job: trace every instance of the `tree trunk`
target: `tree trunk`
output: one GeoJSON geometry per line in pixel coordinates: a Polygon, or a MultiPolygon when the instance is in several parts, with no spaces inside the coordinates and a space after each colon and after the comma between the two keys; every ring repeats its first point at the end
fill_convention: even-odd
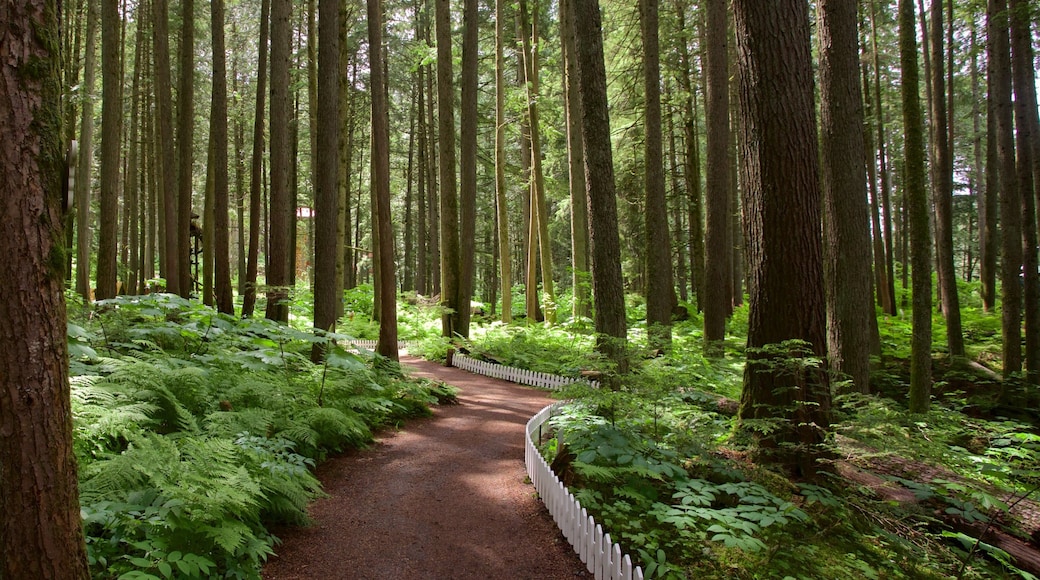
{"type": "Polygon", "coordinates": [[[80,127],[78,176],[75,195],[77,236],[76,271],[76,291],[87,303],[92,299],[91,288],[90,270],[92,223],[90,217],[90,198],[91,194],[94,126],[94,108],[93,89],[95,81],[96,41],[96,31],[98,27],[98,0],[87,0],[87,25],[84,61],[84,93],[80,127]]]}
{"type": "Polygon", "coordinates": [[[535,43],[538,39],[538,19],[539,10],[537,2],[529,14],[525,0],[520,0],[519,5],[522,32],[522,52],[524,60],[524,76],[526,89],[528,118],[531,142],[531,179],[532,211],[531,218],[535,224],[531,230],[537,232],[539,265],[542,276],[542,289],[545,294],[543,307],[545,319],[548,323],[555,323],[556,300],[554,291],[551,252],[551,244],[548,227],[548,204],[546,199],[541,156],[542,152],[539,108],[537,104],[540,92],[538,53],[538,47],[535,43]],[[529,16],[531,20],[530,26],[528,22],[529,16]]]}
{"type": "Polygon", "coordinates": [[[729,192],[731,161],[729,147],[729,76],[727,54],[727,13],[725,0],[708,0],[705,6],[707,22],[705,32],[706,119],[707,127],[706,165],[707,181],[706,202],[707,218],[706,225],[704,299],[704,336],[706,352],[713,355],[721,355],[721,342],[725,337],[725,327],[728,307],[726,291],[730,283],[730,249],[727,242],[730,221],[729,192]]]}
{"type": "MultiPolygon", "coordinates": [[[[338,122],[340,118],[339,77],[340,66],[339,27],[340,8],[337,0],[318,0],[319,20],[317,66],[319,71],[317,93],[317,118],[335,122],[317,122],[314,195],[315,221],[314,258],[314,327],[322,331],[334,332],[338,315],[337,306],[343,298],[336,285],[336,265],[341,254],[338,227],[340,193],[338,188],[339,166],[338,122]]],[[[320,362],[326,351],[325,345],[315,343],[311,355],[312,362],[320,362]]]]}
{"type": "Polygon", "coordinates": [[[661,118],[660,62],[658,0],[640,0],[641,22],[643,47],[645,117],[644,157],[645,161],[645,183],[646,271],[647,322],[651,345],[662,346],[670,345],[672,312],[676,304],[673,274],[667,202],[665,190],[662,125],[661,118]]]}
{"type": "Polygon", "coordinates": [[[978,215],[980,278],[980,291],[984,312],[991,312],[995,309],[997,293],[996,289],[997,259],[999,248],[998,235],[999,193],[994,185],[999,161],[996,154],[996,129],[992,103],[987,99],[985,103],[986,133],[981,130],[979,105],[983,100],[980,89],[978,58],[978,32],[973,18],[971,25],[971,69],[974,164],[971,178],[977,201],[978,215]],[[985,135],[985,158],[983,152],[983,135],[985,135]]]}
{"type": "Polygon", "coordinates": [[[1030,3],[1019,0],[1010,0],[1009,7],[1011,18],[1010,36],[1016,124],[1017,170],[1022,217],[1022,279],[1024,298],[1025,346],[1024,357],[1027,385],[1040,386],[1040,275],[1038,271],[1037,201],[1040,197],[1040,121],[1038,115],[1033,47],[1030,19],[1030,3]]]}
{"type": "Polygon", "coordinates": [[[178,127],[177,131],[178,161],[176,224],[177,255],[179,277],[178,290],[179,295],[186,298],[193,293],[195,281],[190,270],[192,202],[194,134],[194,0],[181,0],[181,8],[180,79],[177,105],[178,109],[178,127]]]}
{"type": "Polygon", "coordinates": [[[438,145],[440,180],[440,242],[441,255],[440,266],[442,321],[442,335],[451,338],[459,331],[459,309],[467,306],[458,303],[460,280],[460,247],[458,215],[458,203],[455,167],[455,139],[453,75],[452,69],[450,0],[435,0],[435,17],[437,56],[438,126],[439,141],[438,145]]]}
{"type": "Polygon", "coordinates": [[[627,372],[626,346],[627,334],[620,256],[620,243],[617,227],[618,223],[604,60],[602,28],[599,5],[596,0],[572,0],[581,113],[586,187],[589,207],[593,297],[596,305],[594,322],[597,335],[597,350],[615,365],[614,371],[621,375],[627,372]]]}
{"type": "MultiPolygon", "coordinates": [[[[572,315],[576,317],[591,317],[591,304],[589,300],[588,227],[588,208],[582,163],[583,155],[580,130],[580,107],[577,83],[576,58],[574,42],[574,25],[570,0],[563,0],[560,5],[560,25],[564,66],[563,85],[567,134],[568,176],[571,210],[572,288],[573,301],[572,315]]],[[[501,231],[502,255],[508,257],[508,229],[501,231]]],[[[504,132],[504,113],[499,122],[500,131],[504,132]]],[[[505,211],[499,217],[499,222],[507,222],[505,211]]],[[[503,184],[503,203],[505,193],[503,184]]]]}
{"type": "Polygon", "coordinates": [[[37,0],[5,4],[0,22],[0,54],[4,55],[0,75],[0,179],[0,215],[10,230],[0,237],[0,285],[0,345],[0,455],[0,578],[89,579],[78,495],[69,387],[62,223],[64,153],[62,129],[59,3],[37,0]]]}
{"type": "MultiPolygon", "coordinates": [[[[891,202],[884,119],[885,115],[881,98],[881,76],[876,23],[876,7],[875,0],[871,0],[871,18],[872,62],[874,77],[873,95],[874,107],[877,112],[877,137],[879,177],[881,192],[881,208],[884,214],[882,222],[883,235],[885,248],[885,260],[886,274],[888,285],[882,290],[888,294],[887,302],[891,307],[885,312],[893,316],[897,314],[898,308],[895,291],[895,246],[893,242],[893,206],[891,202]]],[[[904,267],[904,274],[908,269],[904,267]]]]}
{"type": "Polygon", "coordinates": [[[999,176],[1001,241],[1001,294],[1003,361],[1004,380],[1009,383],[1022,370],[1021,331],[1022,286],[1018,278],[1023,255],[1021,243],[1022,221],[1020,192],[1016,170],[1015,143],[1012,97],[1012,80],[1010,56],[1009,23],[1006,0],[989,0],[987,11],[987,50],[989,82],[989,101],[994,110],[999,168],[997,172],[999,176]]]}
{"type": "Polygon", "coordinates": [[[101,300],[116,296],[117,266],[118,209],[120,194],[120,179],[123,118],[120,21],[119,6],[115,0],[104,0],[101,4],[102,62],[102,137],[101,142],[99,240],[96,298],[101,300]]]}
{"type": "Polygon", "coordinates": [[[267,282],[268,286],[266,318],[287,323],[290,277],[291,223],[295,218],[291,213],[290,171],[291,139],[289,91],[290,86],[289,65],[291,46],[291,2],[287,0],[273,0],[271,11],[271,59],[270,152],[271,160],[270,177],[271,181],[270,198],[269,250],[267,256],[267,282]]]}
{"type": "MultiPolygon", "coordinates": [[[[398,344],[396,302],[396,288],[394,264],[394,243],[390,207],[389,130],[383,42],[383,11],[382,0],[367,0],[367,11],[370,69],[372,136],[372,183],[375,205],[378,246],[379,274],[376,282],[380,288],[382,296],[379,315],[379,337],[375,352],[394,361],[398,360],[398,344]]],[[[320,0],[331,4],[335,0],[320,0]]]]}
{"type": "Polygon", "coordinates": [[[901,97],[905,138],[904,143],[904,186],[910,230],[912,281],[912,327],[909,408],[912,413],[925,413],[930,406],[932,329],[931,324],[931,238],[929,230],[929,211],[926,188],[923,116],[918,93],[919,81],[913,0],[899,0],[899,39],[900,67],[902,76],[901,97]]]}
{"type": "Polygon", "coordinates": [[[935,209],[935,234],[937,250],[938,272],[942,310],[946,321],[948,349],[951,356],[961,357],[965,355],[953,251],[953,210],[952,206],[953,186],[953,156],[948,123],[944,59],[943,0],[932,0],[930,39],[932,59],[930,84],[932,88],[931,111],[931,129],[933,160],[931,167],[931,181],[933,201],[935,209]]]}
{"type": "MultiPolygon", "coordinates": [[[[225,314],[234,315],[233,295],[231,283],[229,219],[228,124],[226,61],[224,30],[224,0],[212,0],[211,13],[213,56],[213,74],[211,128],[211,140],[213,144],[213,202],[214,211],[213,218],[214,230],[213,247],[215,300],[218,311],[225,314]]],[[[211,216],[206,216],[207,222],[211,216]]]]}
{"type": "Polygon", "coordinates": [[[471,314],[471,301],[473,296],[475,271],[474,257],[476,252],[475,240],[477,179],[477,135],[478,113],[477,101],[478,83],[478,0],[463,0],[463,31],[461,76],[460,187],[460,256],[458,294],[456,301],[458,312],[456,333],[468,339],[471,314]]]}
{"type": "MultiPolygon", "coordinates": [[[[495,170],[496,214],[497,218],[500,264],[500,276],[502,301],[501,318],[504,323],[510,323],[512,319],[512,269],[509,239],[509,220],[507,202],[507,185],[505,175],[506,158],[505,153],[505,69],[504,52],[505,40],[506,0],[496,0],[495,8],[496,12],[496,126],[495,149],[495,170]]],[[[569,14],[569,0],[563,0],[561,7],[561,27],[564,20],[564,14],[569,14]]],[[[569,34],[573,40],[573,32],[565,26],[563,34],[566,39],[569,34]]],[[[574,155],[573,150],[569,148],[567,153],[574,155]]]]}
{"type": "Polygon", "coordinates": [[[686,6],[681,2],[677,7],[677,16],[680,33],[678,42],[680,60],[679,83],[686,94],[684,101],[684,139],[685,143],[684,174],[688,196],[688,214],[690,249],[690,275],[698,311],[702,311],[704,304],[705,274],[704,235],[699,138],[697,127],[698,112],[696,91],[691,81],[693,72],[687,45],[685,17],[686,6]]]}
{"type": "Polygon", "coordinates": [[[267,77],[268,35],[270,22],[271,0],[261,0],[259,43],[258,47],[257,88],[254,115],[253,138],[251,157],[250,182],[249,239],[246,280],[243,300],[242,317],[247,318],[253,315],[257,293],[257,284],[260,238],[260,226],[263,209],[261,198],[261,192],[263,181],[264,121],[266,108],[265,104],[267,77]]]}
{"type": "Polygon", "coordinates": [[[791,356],[826,356],[826,310],[824,296],[820,197],[810,44],[808,5],[798,0],[779,1],[765,4],[747,0],[735,0],[733,5],[737,32],[739,95],[743,151],[743,173],[746,179],[745,201],[749,235],[749,287],[748,356],[740,409],[740,420],[778,418],[788,422],[776,432],[756,432],[760,448],[769,456],[803,476],[812,476],[818,468],[819,446],[829,425],[830,395],[826,370],[815,365],[799,366],[793,377],[784,363],[791,356]],[[799,346],[784,343],[791,340],[801,341],[799,346]]]}
{"type": "Polygon", "coordinates": [[[827,321],[827,344],[831,369],[851,380],[851,391],[869,393],[870,355],[880,353],[876,318],[872,296],[870,223],[866,196],[863,98],[860,83],[856,4],[840,0],[823,0],[819,5],[821,121],[821,185],[823,190],[827,321]]]}

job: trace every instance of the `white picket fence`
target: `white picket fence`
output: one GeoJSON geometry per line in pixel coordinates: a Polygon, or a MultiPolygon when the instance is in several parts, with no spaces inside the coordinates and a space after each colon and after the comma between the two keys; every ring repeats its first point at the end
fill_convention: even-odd
{"type": "Polygon", "coordinates": [[[591,573],[599,580],[644,580],[641,566],[634,566],[629,555],[622,553],[620,545],[612,542],[611,537],[580,504],[551,469],[537,448],[536,439],[540,439],[543,424],[548,421],[555,409],[563,403],[555,403],[544,408],[528,421],[525,432],[526,462],[527,471],[538,493],[557,525],[591,573]]]}
{"type": "MultiPolygon", "coordinates": [[[[551,374],[514,368],[495,363],[474,359],[463,354],[457,352],[452,355],[452,366],[478,374],[521,384],[555,390],[572,383],[585,380],[551,374]]],[[[598,382],[588,381],[593,387],[598,387],[598,382]]]]}
{"type": "MultiPolygon", "coordinates": [[[[349,340],[348,343],[355,349],[375,350],[379,341],[375,340],[349,340]]],[[[398,349],[401,350],[408,348],[408,341],[398,341],[398,349]]]]}

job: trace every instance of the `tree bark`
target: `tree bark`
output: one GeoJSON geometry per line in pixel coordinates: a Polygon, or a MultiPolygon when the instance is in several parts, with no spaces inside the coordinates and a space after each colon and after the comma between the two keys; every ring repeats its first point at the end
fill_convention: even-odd
{"type": "Polygon", "coordinates": [[[478,111],[477,102],[478,80],[478,0],[463,0],[463,32],[461,78],[460,183],[460,256],[458,294],[456,301],[458,308],[456,333],[468,339],[471,314],[471,302],[474,290],[475,265],[474,260],[475,252],[477,173],[477,131],[478,111]]]}
{"type": "Polygon", "coordinates": [[[458,216],[458,202],[455,167],[455,139],[453,73],[452,69],[450,0],[435,0],[435,19],[437,55],[438,127],[439,142],[438,147],[440,182],[440,265],[442,324],[443,336],[451,338],[459,331],[459,308],[469,307],[458,303],[460,280],[460,240],[458,216]]]}
{"type": "MultiPolygon", "coordinates": [[[[225,41],[224,36],[224,0],[213,0],[211,7],[213,58],[213,74],[211,128],[211,139],[214,148],[213,161],[214,235],[213,244],[215,300],[218,312],[234,315],[233,293],[231,283],[229,219],[228,120],[225,41]]],[[[211,216],[206,216],[207,222],[211,216]]]]}
{"type": "Polygon", "coordinates": [[[899,0],[899,39],[900,67],[902,75],[901,98],[905,138],[904,143],[904,186],[910,230],[912,281],[912,327],[909,408],[912,413],[925,413],[930,406],[932,329],[931,324],[931,238],[929,230],[929,211],[926,188],[923,116],[918,91],[919,81],[913,0],[899,0]]]}
{"type": "Polygon", "coordinates": [[[4,136],[0,157],[0,219],[10,231],[0,237],[0,319],[0,370],[0,480],[0,578],[89,579],[79,503],[68,375],[67,328],[64,296],[63,201],[63,164],[59,3],[49,0],[6,3],[0,25],[0,135],[4,136]]]}
{"type": "Polygon", "coordinates": [[[652,346],[668,346],[671,341],[671,316],[676,303],[673,274],[667,202],[665,194],[663,143],[661,115],[660,62],[658,0],[640,0],[641,22],[643,49],[645,114],[644,138],[645,182],[646,271],[647,323],[652,346]]]}
{"type": "Polygon", "coordinates": [[[102,61],[102,137],[101,141],[99,238],[96,298],[101,300],[115,297],[117,283],[117,240],[119,229],[118,209],[120,194],[120,179],[123,118],[121,44],[119,7],[116,0],[101,0],[102,61]]]}
{"type": "Polygon", "coordinates": [[[876,22],[876,7],[875,0],[871,0],[871,21],[872,61],[874,77],[873,96],[874,107],[877,112],[877,140],[878,167],[881,192],[881,208],[883,212],[882,226],[885,249],[885,261],[887,285],[882,291],[887,292],[890,309],[885,310],[889,315],[896,316],[898,308],[895,291],[895,246],[893,242],[893,206],[891,202],[888,164],[885,131],[885,115],[881,98],[881,75],[876,22]]]}
{"type": "Polygon", "coordinates": [[[727,289],[730,283],[730,249],[727,244],[730,220],[729,193],[731,160],[729,148],[729,89],[728,80],[726,0],[708,0],[705,6],[707,22],[705,31],[706,121],[707,126],[706,165],[707,180],[706,187],[706,222],[704,304],[704,336],[706,352],[713,355],[721,355],[721,342],[725,337],[725,326],[728,308],[727,289]]]}
{"type": "MultiPolygon", "coordinates": [[[[562,0],[560,6],[560,23],[563,59],[564,63],[563,85],[567,134],[568,176],[571,210],[572,286],[573,302],[572,315],[576,317],[591,317],[591,304],[589,299],[588,210],[583,168],[583,153],[580,130],[580,107],[577,83],[577,68],[574,40],[573,10],[570,0],[562,0]]],[[[508,256],[507,228],[499,235],[507,239],[501,242],[504,256],[508,256]]],[[[499,218],[500,222],[508,221],[504,212],[499,218]]],[[[500,130],[504,131],[504,116],[500,123],[500,130]]]]}
{"type": "Polygon", "coordinates": [[[267,255],[267,282],[268,286],[266,318],[287,323],[290,277],[291,223],[295,218],[291,213],[290,170],[291,142],[289,110],[289,63],[291,47],[291,0],[273,0],[271,10],[270,147],[270,212],[268,237],[269,249],[267,255]]]}
{"type": "Polygon", "coordinates": [[[933,202],[935,209],[935,234],[937,250],[938,272],[942,309],[946,322],[948,350],[951,356],[961,357],[965,354],[953,251],[953,166],[952,143],[950,139],[945,77],[943,19],[943,0],[932,0],[930,39],[932,59],[930,84],[932,88],[931,111],[931,129],[933,160],[931,167],[931,181],[933,202]]]}
{"type": "MultiPolygon", "coordinates": [[[[393,231],[391,221],[390,196],[389,144],[386,83],[384,74],[385,64],[383,46],[383,11],[382,0],[367,0],[367,11],[369,46],[372,119],[373,170],[372,183],[375,205],[378,245],[379,275],[376,282],[380,287],[382,296],[379,315],[379,337],[376,349],[377,353],[394,361],[398,360],[398,345],[393,231]]],[[[330,4],[336,0],[321,0],[330,4]]]]}
{"type": "Polygon", "coordinates": [[[856,4],[841,0],[822,0],[819,6],[821,121],[821,184],[823,192],[827,321],[827,344],[831,369],[851,380],[851,390],[869,393],[870,354],[880,354],[876,317],[872,297],[870,223],[866,196],[863,100],[860,79],[856,4]]]}
{"type": "Polygon", "coordinates": [[[83,100],[81,115],[79,147],[79,163],[77,174],[75,198],[76,212],[76,248],[76,292],[88,303],[91,299],[91,279],[90,275],[92,223],[90,217],[90,199],[91,193],[94,127],[94,106],[93,89],[95,82],[96,42],[96,31],[98,27],[98,0],[86,0],[87,5],[83,83],[85,96],[83,100]]]}
{"type": "Polygon", "coordinates": [[[741,420],[778,418],[787,421],[777,432],[756,432],[758,442],[765,455],[806,477],[815,474],[825,431],[829,428],[830,394],[826,371],[816,365],[798,365],[792,377],[788,356],[826,356],[826,312],[824,296],[820,196],[810,43],[808,5],[800,0],[779,1],[765,4],[748,0],[735,0],[733,6],[736,25],[743,173],[746,178],[745,208],[749,234],[749,301],[748,356],[739,416],[741,420]],[[798,340],[802,346],[787,346],[789,340],[798,340]]]}
{"type": "MultiPolygon", "coordinates": [[[[338,223],[340,194],[338,186],[339,168],[338,121],[340,117],[339,78],[340,65],[339,28],[340,7],[336,0],[318,0],[319,19],[317,66],[318,70],[317,105],[316,117],[321,120],[336,120],[332,122],[316,122],[315,191],[314,290],[314,327],[322,331],[334,331],[342,295],[336,284],[336,267],[340,254],[338,223]]],[[[311,356],[313,362],[320,362],[326,351],[325,345],[315,343],[311,356]]]]}
{"type": "Polygon", "coordinates": [[[1021,242],[1022,222],[1020,193],[1016,168],[1014,124],[1012,101],[1012,78],[1010,57],[1009,22],[1006,0],[989,0],[987,8],[987,52],[990,95],[989,99],[995,116],[1000,200],[1001,252],[1001,305],[1002,317],[1003,369],[1005,382],[1010,383],[1015,375],[1022,371],[1021,330],[1022,286],[1019,282],[1018,276],[1023,256],[1021,242]]]}
{"type": "MultiPolygon", "coordinates": [[[[497,217],[500,264],[500,274],[502,302],[501,318],[504,323],[510,323],[512,319],[512,274],[507,197],[507,185],[505,175],[506,158],[505,153],[505,64],[504,57],[506,10],[506,0],[496,0],[495,8],[496,12],[496,117],[495,164],[496,213],[497,217]]],[[[563,0],[561,7],[561,23],[565,12],[569,14],[569,0],[563,0]]],[[[565,28],[563,33],[565,37],[573,32],[565,28]]],[[[569,154],[573,156],[573,150],[569,149],[569,154]]]]}
{"type": "Polygon", "coordinates": [[[252,153],[251,153],[249,215],[249,239],[245,288],[242,312],[243,319],[253,316],[256,301],[260,238],[260,227],[263,210],[261,195],[263,180],[264,122],[266,109],[268,40],[271,0],[262,0],[261,5],[259,38],[258,47],[257,88],[254,115],[252,153]]]}
{"type": "Polygon", "coordinates": [[[178,292],[180,296],[187,298],[193,293],[195,282],[190,269],[191,258],[191,236],[194,134],[194,0],[181,0],[181,16],[180,71],[178,99],[178,127],[177,131],[178,163],[176,221],[177,258],[179,275],[178,292]]]}
{"type": "MultiPolygon", "coordinates": [[[[1038,268],[1037,201],[1040,197],[1040,121],[1038,114],[1031,21],[1031,3],[1020,0],[1009,0],[1009,11],[1011,19],[1010,34],[1013,85],[1015,98],[1016,141],[1018,182],[1022,216],[1022,280],[1024,299],[1025,344],[1024,357],[1027,385],[1040,386],[1040,275],[1038,268]]],[[[1032,401],[1038,400],[1035,394],[1032,401]]]]}
{"type": "Polygon", "coordinates": [[[597,335],[597,350],[613,363],[615,372],[622,374],[627,372],[626,344],[627,332],[621,271],[615,186],[608,111],[601,17],[598,0],[572,0],[581,113],[581,127],[584,155],[585,177],[589,208],[593,296],[596,305],[594,322],[597,335]]]}

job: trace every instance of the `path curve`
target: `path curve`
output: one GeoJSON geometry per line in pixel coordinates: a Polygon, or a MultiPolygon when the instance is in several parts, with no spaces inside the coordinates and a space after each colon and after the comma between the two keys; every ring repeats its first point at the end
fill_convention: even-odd
{"type": "Polygon", "coordinates": [[[552,400],[539,391],[403,355],[400,362],[414,375],[443,381],[460,388],[460,405],[434,407],[434,417],[409,422],[403,431],[381,433],[371,448],[334,457],[320,466],[317,473],[330,497],[314,502],[309,509],[313,525],[274,531],[283,541],[262,572],[266,580],[299,579],[405,580],[414,579],[568,579],[587,576],[581,563],[525,480],[523,429],[529,418],[552,400]]]}

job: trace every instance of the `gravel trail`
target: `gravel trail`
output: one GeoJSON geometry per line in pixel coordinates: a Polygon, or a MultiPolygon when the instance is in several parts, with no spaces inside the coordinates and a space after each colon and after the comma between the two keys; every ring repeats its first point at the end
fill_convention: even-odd
{"type": "Polygon", "coordinates": [[[402,431],[384,431],[370,448],[332,458],[318,468],[318,475],[330,497],[316,501],[309,510],[314,524],[305,528],[288,528],[274,531],[283,541],[262,572],[265,579],[567,579],[589,576],[570,546],[561,535],[525,477],[523,430],[528,419],[552,400],[542,392],[403,355],[400,360],[414,375],[441,380],[460,388],[459,405],[434,407],[434,417],[408,422],[402,431]]]}

